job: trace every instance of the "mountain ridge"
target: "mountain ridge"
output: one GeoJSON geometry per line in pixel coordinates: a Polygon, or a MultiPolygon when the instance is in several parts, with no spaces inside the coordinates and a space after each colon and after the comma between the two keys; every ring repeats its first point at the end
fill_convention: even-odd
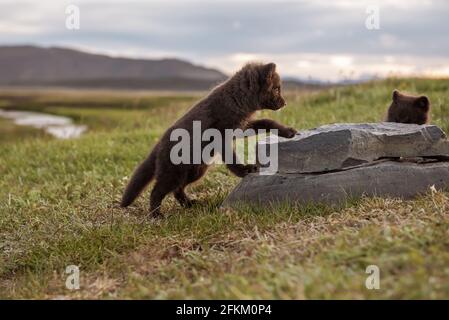
{"type": "MultiPolygon", "coordinates": [[[[105,54],[84,52],[76,49],[55,46],[45,47],[30,45],[17,45],[13,46],[0,46],[0,86],[27,87],[43,87],[48,86],[55,87],[105,89],[191,90],[208,90],[229,77],[220,70],[199,65],[177,58],[146,59],[142,58],[113,57],[105,54]]],[[[290,79],[284,79],[285,87],[291,89],[316,87],[316,84],[290,79]]]]}
{"type": "Polygon", "coordinates": [[[170,80],[176,80],[177,87],[181,87],[196,89],[209,87],[228,78],[225,74],[216,69],[195,65],[187,61],[175,58],[153,59],[140,59],[120,57],[112,57],[104,54],[90,53],[68,48],[58,47],[41,47],[28,45],[20,46],[0,46],[0,85],[23,86],[43,85],[83,87],[87,86],[98,87],[107,87],[104,83],[112,82],[114,87],[120,87],[129,88],[136,87],[140,88],[146,85],[154,85],[159,88],[170,88],[170,80]]]}

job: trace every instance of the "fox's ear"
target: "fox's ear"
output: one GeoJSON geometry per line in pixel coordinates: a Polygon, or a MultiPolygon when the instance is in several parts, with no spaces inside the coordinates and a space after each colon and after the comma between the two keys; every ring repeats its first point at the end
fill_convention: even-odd
{"type": "Polygon", "coordinates": [[[274,63],[269,63],[267,64],[262,66],[262,75],[264,80],[266,81],[270,81],[272,78],[276,70],[276,64],[274,63]]]}
{"type": "Polygon", "coordinates": [[[393,92],[392,98],[395,103],[399,97],[400,94],[398,90],[395,89],[393,92]]]}
{"type": "Polygon", "coordinates": [[[415,102],[415,106],[416,106],[421,109],[425,111],[428,111],[429,109],[430,103],[429,99],[425,96],[420,96],[415,102]]]}

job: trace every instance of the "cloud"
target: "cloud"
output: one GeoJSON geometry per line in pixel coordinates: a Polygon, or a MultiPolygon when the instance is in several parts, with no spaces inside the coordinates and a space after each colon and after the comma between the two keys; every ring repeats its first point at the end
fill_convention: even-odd
{"type": "Polygon", "coordinates": [[[40,0],[2,0],[0,15],[0,44],[34,43],[44,45],[64,45],[117,55],[140,57],[162,57],[166,56],[186,58],[201,64],[211,64],[227,71],[235,70],[248,57],[260,57],[279,62],[285,66],[285,73],[307,73],[314,77],[335,78],[338,74],[346,76],[347,70],[353,70],[352,74],[361,74],[356,68],[360,68],[368,72],[377,66],[381,70],[429,70],[433,68],[434,60],[449,56],[449,25],[446,20],[449,15],[449,2],[441,0],[428,1],[402,0],[320,1],[302,0],[293,1],[269,0],[223,1],[155,0],[151,1],[137,0],[131,1],[109,0],[40,0]],[[71,3],[79,5],[81,13],[81,29],[77,31],[65,30],[65,6],[71,3]],[[380,13],[380,30],[369,30],[365,28],[366,10],[367,5],[378,5],[380,13]],[[397,64],[385,63],[384,56],[396,57],[397,64]],[[407,61],[414,67],[408,66],[398,57],[409,57],[407,61]]]}
{"type": "Polygon", "coordinates": [[[338,81],[352,79],[363,79],[375,77],[398,76],[414,76],[423,75],[433,77],[449,76],[449,57],[434,57],[430,60],[425,57],[409,55],[402,55],[398,57],[389,55],[373,55],[367,54],[345,55],[341,55],[314,53],[274,54],[260,54],[238,53],[228,56],[214,57],[207,61],[207,65],[222,66],[226,66],[225,72],[232,73],[245,63],[251,61],[276,62],[279,72],[284,76],[296,77],[303,79],[309,79],[334,81],[338,81]]]}

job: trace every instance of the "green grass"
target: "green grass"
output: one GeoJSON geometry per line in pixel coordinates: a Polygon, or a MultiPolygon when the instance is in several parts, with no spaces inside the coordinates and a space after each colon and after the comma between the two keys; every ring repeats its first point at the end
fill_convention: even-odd
{"type": "MultiPolygon", "coordinates": [[[[148,197],[147,192],[130,209],[122,210],[116,206],[128,176],[167,127],[188,108],[199,95],[138,94],[50,93],[4,93],[0,93],[0,105],[4,108],[28,109],[70,116],[89,127],[89,132],[79,139],[62,141],[6,129],[5,121],[1,121],[0,161],[0,298],[217,298],[449,298],[449,192],[431,192],[415,200],[367,198],[351,202],[341,208],[285,206],[259,209],[221,210],[219,204],[239,181],[222,166],[216,166],[197,184],[188,191],[201,202],[192,209],[182,209],[170,195],[162,206],[167,218],[156,222],[147,219],[148,197]],[[65,288],[65,268],[73,263],[81,269],[81,290],[72,291],[65,288]],[[381,290],[369,290],[365,288],[366,267],[372,263],[380,267],[381,290]]],[[[432,102],[432,122],[449,132],[449,80],[405,79],[391,79],[383,81],[306,93],[287,92],[288,107],[279,112],[264,111],[262,115],[302,129],[335,122],[376,122],[383,118],[394,88],[427,94],[432,102]]]]}
{"type": "Polygon", "coordinates": [[[0,144],[12,143],[13,142],[22,141],[26,139],[32,139],[30,138],[41,139],[48,138],[47,134],[44,131],[30,127],[24,126],[15,125],[13,121],[1,118],[0,119],[0,144]]]}

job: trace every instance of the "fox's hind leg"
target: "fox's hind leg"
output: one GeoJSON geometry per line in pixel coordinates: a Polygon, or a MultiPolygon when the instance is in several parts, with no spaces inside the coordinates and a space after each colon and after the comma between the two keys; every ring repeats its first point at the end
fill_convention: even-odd
{"type": "Polygon", "coordinates": [[[186,184],[174,191],[174,195],[178,202],[183,206],[188,208],[195,204],[197,200],[193,200],[188,197],[185,192],[185,187],[189,184],[194,182],[198,180],[206,173],[208,166],[204,164],[200,165],[196,165],[189,170],[187,177],[186,184]]]}
{"type": "Polygon", "coordinates": [[[153,217],[161,217],[160,208],[163,199],[170,193],[181,188],[181,186],[185,184],[186,178],[186,172],[179,171],[176,173],[172,173],[169,175],[159,177],[151,193],[150,200],[150,215],[153,217]]]}
{"type": "Polygon", "coordinates": [[[176,199],[183,207],[190,208],[195,202],[195,200],[190,199],[185,192],[184,187],[181,187],[174,191],[175,200],[176,199]]]}

